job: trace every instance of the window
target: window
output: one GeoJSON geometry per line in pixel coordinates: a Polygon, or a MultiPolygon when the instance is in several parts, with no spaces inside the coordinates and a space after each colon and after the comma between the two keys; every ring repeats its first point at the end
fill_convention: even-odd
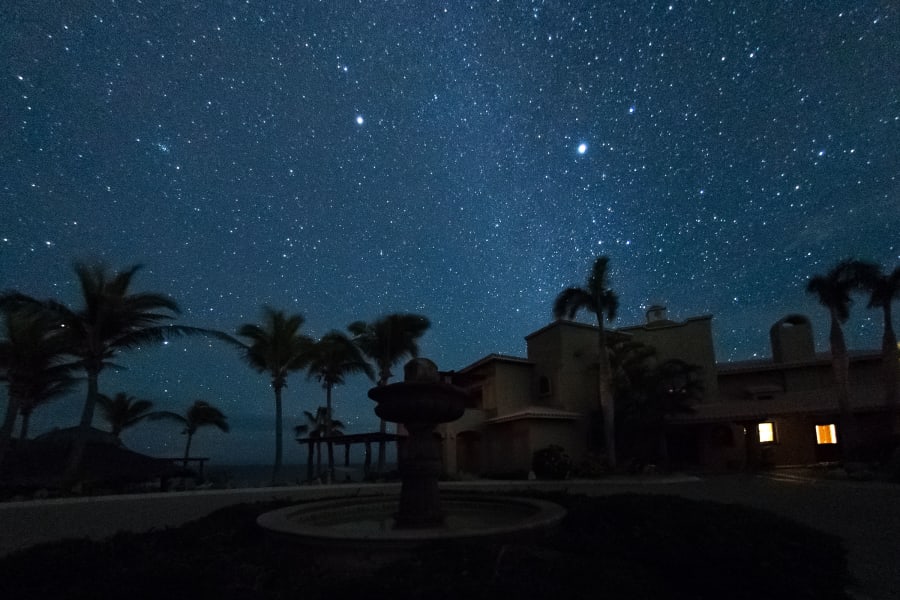
{"type": "Polygon", "coordinates": [[[546,376],[540,376],[538,381],[539,393],[542,396],[546,396],[551,394],[551,384],[550,379],[546,376]]]}
{"type": "Polygon", "coordinates": [[[817,444],[821,445],[830,444],[837,444],[836,428],[834,424],[826,424],[824,425],[816,425],[816,434],[817,444]]]}
{"type": "Polygon", "coordinates": [[[758,424],[758,434],[760,443],[775,443],[775,434],[774,423],[770,422],[763,422],[758,424]]]}

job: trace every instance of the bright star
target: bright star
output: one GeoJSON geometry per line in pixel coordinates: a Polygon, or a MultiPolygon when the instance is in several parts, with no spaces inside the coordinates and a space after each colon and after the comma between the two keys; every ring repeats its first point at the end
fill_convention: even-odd
{"type": "Polygon", "coordinates": [[[582,155],[586,153],[588,146],[586,143],[581,143],[577,148],[577,152],[582,155]]]}

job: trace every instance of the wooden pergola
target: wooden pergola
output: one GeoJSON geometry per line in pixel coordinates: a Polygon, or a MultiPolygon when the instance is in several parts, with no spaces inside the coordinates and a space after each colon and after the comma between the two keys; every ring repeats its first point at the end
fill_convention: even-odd
{"type": "Polygon", "coordinates": [[[334,445],[342,445],[344,449],[344,467],[350,467],[350,449],[353,444],[364,444],[365,448],[363,470],[365,475],[369,475],[372,470],[372,444],[382,443],[395,443],[406,438],[406,436],[388,433],[374,432],[373,433],[345,434],[317,437],[295,438],[298,443],[307,446],[308,456],[307,465],[308,469],[307,480],[313,480],[313,472],[314,450],[316,445],[323,443],[328,447],[329,452],[333,452],[334,445]]]}

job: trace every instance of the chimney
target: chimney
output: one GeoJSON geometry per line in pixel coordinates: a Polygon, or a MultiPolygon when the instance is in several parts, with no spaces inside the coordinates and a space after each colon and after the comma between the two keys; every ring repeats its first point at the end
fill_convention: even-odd
{"type": "Polygon", "coordinates": [[[647,309],[646,314],[647,324],[654,323],[654,322],[666,320],[667,316],[667,310],[665,306],[659,305],[652,305],[647,309]]]}

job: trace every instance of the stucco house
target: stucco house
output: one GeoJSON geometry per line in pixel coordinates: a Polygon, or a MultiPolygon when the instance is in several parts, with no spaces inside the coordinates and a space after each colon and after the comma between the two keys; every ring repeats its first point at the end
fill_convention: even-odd
{"type": "MultiPolygon", "coordinates": [[[[668,319],[664,307],[650,307],[644,324],[615,329],[610,334],[655,347],[658,360],[678,359],[696,366],[705,393],[693,406],[694,413],[669,417],[665,442],[672,465],[734,470],[764,464],[803,464],[837,459],[841,435],[830,357],[815,354],[811,322],[803,315],[791,315],[777,322],[771,329],[772,358],[763,360],[717,363],[715,355],[710,314],[676,322],[668,319]]],[[[488,355],[450,374],[452,381],[470,391],[469,405],[462,419],[439,427],[445,472],[494,475],[528,472],[533,452],[554,443],[563,447],[572,458],[582,456],[588,448],[592,416],[597,402],[597,327],[560,319],[526,336],[527,356],[488,355]]],[[[880,377],[881,352],[865,352],[851,354],[851,401],[863,439],[870,443],[887,439],[898,424],[891,423],[880,377]]]]}

